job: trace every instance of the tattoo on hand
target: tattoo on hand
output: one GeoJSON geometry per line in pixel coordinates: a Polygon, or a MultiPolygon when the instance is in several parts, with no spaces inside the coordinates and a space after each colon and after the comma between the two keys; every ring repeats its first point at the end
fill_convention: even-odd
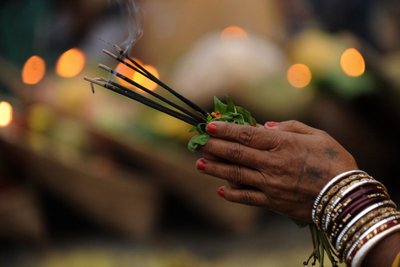
{"type": "Polygon", "coordinates": [[[326,148],[325,150],[325,154],[328,155],[329,158],[333,160],[333,159],[337,159],[339,154],[335,149],[330,148],[326,148]]]}
{"type": "Polygon", "coordinates": [[[322,171],[318,168],[312,167],[310,167],[306,169],[306,176],[310,179],[311,183],[315,183],[316,182],[322,178],[322,171]]]}

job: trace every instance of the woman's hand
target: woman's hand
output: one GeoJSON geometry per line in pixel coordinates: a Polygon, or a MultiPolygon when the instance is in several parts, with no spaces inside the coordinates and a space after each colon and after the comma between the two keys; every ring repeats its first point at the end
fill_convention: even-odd
{"type": "Polygon", "coordinates": [[[326,133],[296,121],[287,121],[282,123],[267,122],[264,127],[253,127],[221,122],[210,123],[207,127],[207,131],[212,137],[201,149],[204,157],[197,161],[196,165],[198,169],[205,173],[225,180],[230,182],[218,190],[219,194],[229,201],[252,205],[263,206],[278,213],[307,222],[311,222],[311,209],[314,200],[324,185],[337,174],[348,170],[357,169],[357,165],[352,155],[348,152],[336,141],[326,133]]]}

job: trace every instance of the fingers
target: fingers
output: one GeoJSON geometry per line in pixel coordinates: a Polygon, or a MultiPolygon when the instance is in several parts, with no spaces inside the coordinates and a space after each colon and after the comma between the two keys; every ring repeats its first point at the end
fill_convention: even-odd
{"type": "Polygon", "coordinates": [[[244,185],[248,186],[257,187],[263,182],[265,181],[264,177],[257,171],[243,166],[215,161],[203,158],[196,161],[196,168],[206,174],[223,179],[234,185],[233,188],[239,188],[238,185],[244,185]]]}
{"type": "Polygon", "coordinates": [[[229,186],[222,186],[217,191],[219,195],[229,201],[244,204],[256,206],[261,206],[268,207],[269,205],[269,201],[265,194],[260,191],[256,190],[248,189],[241,189],[233,188],[229,186]]]}
{"type": "Polygon", "coordinates": [[[271,122],[271,121],[264,123],[264,127],[268,129],[272,129],[284,131],[297,133],[304,134],[312,134],[316,133],[317,129],[316,129],[298,121],[294,120],[288,120],[290,121],[279,122],[281,123],[275,122],[271,122]]]}
{"type": "Polygon", "coordinates": [[[221,122],[213,122],[208,124],[206,129],[209,134],[214,137],[235,142],[239,143],[246,146],[259,149],[263,149],[267,150],[276,147],[281,141],[283,137],[284,139],[284,134],[275,132],[276,131],[262,127],[254,127],[246,125],[239,125],[231,123],[221,122]]]}
{"type": "Polygon", "coordinates": [[[236,163],[256,169],[264,167],[268,164],[265,160],[267,157],[272,159],[275,157],[268,151],[266,151],[257,149],[240,144],[242,143],[232,142],[215,138],[211,138],[203,147],[202,145],[201,151],[207,154],[211,154],[215,157],[226,160],[230,162],[236,163]]]}

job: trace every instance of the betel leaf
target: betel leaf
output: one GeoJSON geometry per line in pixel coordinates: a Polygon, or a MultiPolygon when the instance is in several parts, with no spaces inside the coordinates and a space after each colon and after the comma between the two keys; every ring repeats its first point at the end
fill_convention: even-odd
{"type": "Polygon", "coordinates": [[[227,97],[226,100],[227,109],[227,113],[230,112],[235,113],[236,111],[236,107],[233,102],[231,98],[229,97],[227,97]]]}
{"type": "Polygon", "coordinates": [[[191,138],[188,144],[188,149],[193,152],[200,146],[205,144],[207,143],[209,139],[209,135],[206,133],[201,133],[203,134],[196,135],[191,138]]]}
{"type": "Polygon", "coordinates": [[[228,96],[226,104],[216,97],[214,97],[214,112],[207,114],[206,123],[201,123],[191,129],[199,133],[191,138],[188,144],[188,149],[193,152],[200,146],[206,144],[209,139],[209,135],[206,133],[205,128],[206,124],[215,121],[224,121],[242,125],[256,125],[256,120],[252,117],[250,112],[243,108],[244,107],[235,106],[232,100],[228,96]]]}
{"type": "Polygon", "coordinates": [[[244,121],[251,125],[256,125],[256,123],[257,123],[255,119],[251,114],[249,111],[244,108],[240,106],[236,106],[236,109],[239,114],[243,115],[244,121]]]}
{"type": "Polygon", "coordinates": [[[226,114],[228,110],[228,106],[216,97],[214,95],[214,111],[217,112],[218,112],[222,114],[226,114]]]}

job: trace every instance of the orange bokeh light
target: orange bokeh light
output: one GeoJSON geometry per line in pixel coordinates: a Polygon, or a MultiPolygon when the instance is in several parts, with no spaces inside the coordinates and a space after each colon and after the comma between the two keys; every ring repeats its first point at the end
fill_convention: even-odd
{"type": "MultiPolygon", "coordinates": [[[[157,86],[157,84],[144,76],[137,72],[135,72],[133,76],[133,80],[137,83],[140,84],[150,90],[154,90],[157,86]]],[[[159,74],[156,68],[150,65],[144,65],[143,67],[149,72],[154,75],[158,80],[159,78],[159,74]]]]}
{"type": "Polygon", "coordinates": [[[34,55],[29,58],[25,63],[22,69],[22,71],[21,75],[23,83],[32,85],[36,84],[42,80],[45,74],[46,70],[46,66],[45,62],[41,57],[34,55]]]}
{"type": "Polygon", "coordinates": [[[239,39],[243,39],[247,37],[247,35],[246,31],[242,28],[238,26],[228,26],[222,31],[220,36],[222,40],[229,39],[234,39],[232,38],[239,39]]]}
{"type": "Polygon", "coordinates": [[[0,127],[4,127],[8,126],[11,122],[13,117],[13,110],[11,104],[5,101],[1,101],[0,104],[0,127]]]}
{"type": "Polygon", "coordinates": [[[296,63],[298,64],[294,64],[288,69],[287,74],[287,79],[290,84],[294,87],[299,88],[303,88],[307,86],[311,81],[312,77],[312,74],[308,66],[304,64],[296,63]]]}
{"type": "MultiPolygon", "coordinates": [[[[134,75],[136,71],[132,69],[124,64],[120,62],[116,67],[115,70],[117,72],[132,80],[134,79],[134,75]]],[[[117,77],[117,80],[121,85],[129,88],[133,88],[134,86],[122,79],[117,77]]],[[[142,66],[143,66],[142,62],[135,58],[134,59],[135,61],[142,66]]],[[[129,63],[131,65],[135,65],[129,61],[130,60],[125,59],[125,62],[129,63]]]]}
{"type": "Polygon", "coordinates": [[[74,77],[80,73],[83,69],[85,65],[86,59],[84,53],[80,50],[76,48],[72,48],[63,53],[59,58],[56,65],[56,73],[60,76],[65,78],[69,78],[74,77]]]}
{"type": "Polygon", "coordinates": [[[340,65],[344,73],[349,76],[353,77],[357,77],[362,75],[365,71],[365,62],[363,57],[359,51],[357,49],[353,48],[349,48],[342,53],[340,60],[340,65]]]}

